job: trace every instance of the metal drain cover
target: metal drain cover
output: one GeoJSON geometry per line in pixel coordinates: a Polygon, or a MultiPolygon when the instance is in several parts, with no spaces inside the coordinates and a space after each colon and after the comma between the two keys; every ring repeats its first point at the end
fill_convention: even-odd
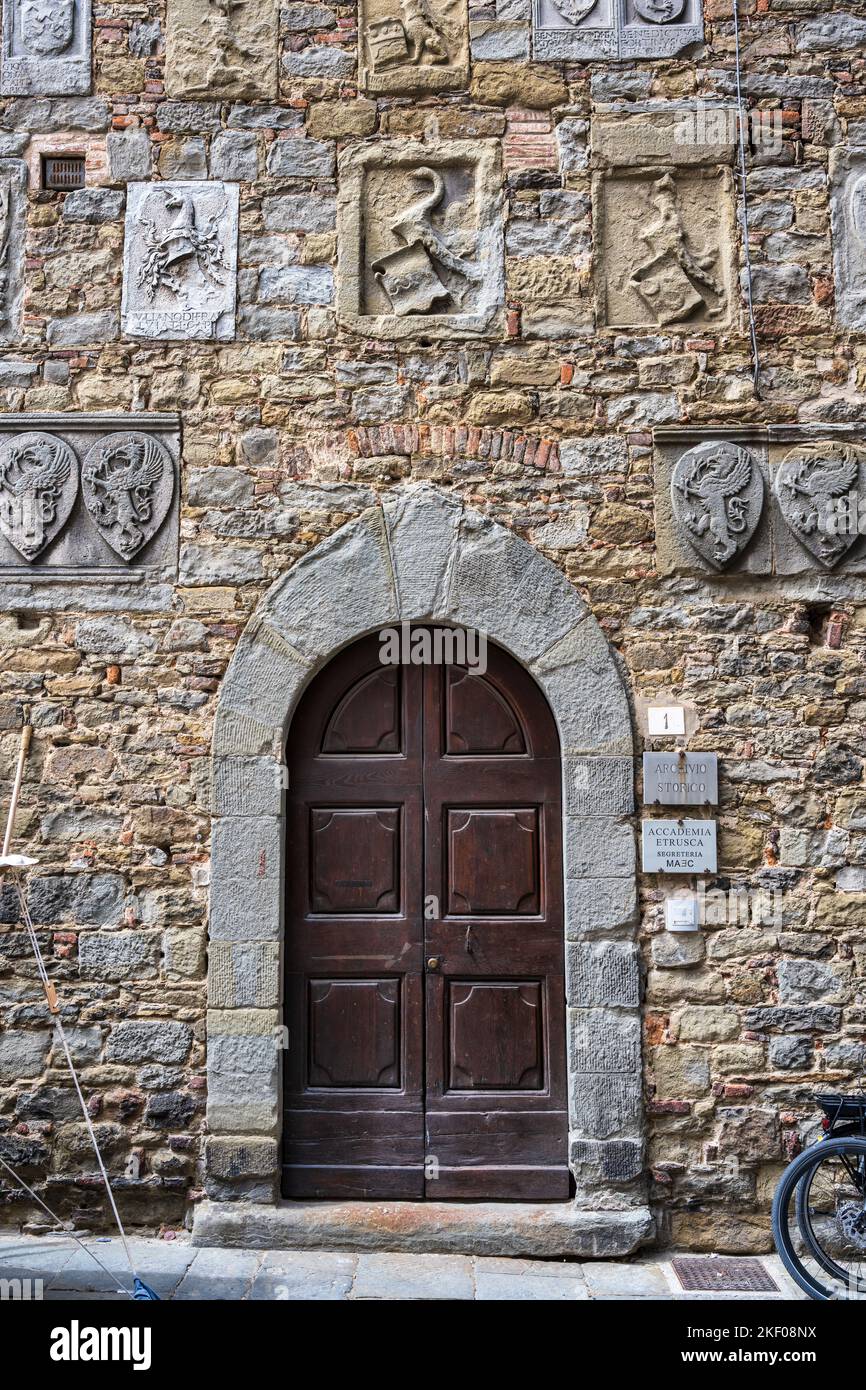
{"type": "Polygon", "coordinates": [[[722,1258],[709,1256],[705,1257],[677,1258],[672,1261],[673,1268],[683,1288],[688,1291],[752,1292],[779,1292],[778,1286],[759,1260],[750,1258],[722,1258]]]}

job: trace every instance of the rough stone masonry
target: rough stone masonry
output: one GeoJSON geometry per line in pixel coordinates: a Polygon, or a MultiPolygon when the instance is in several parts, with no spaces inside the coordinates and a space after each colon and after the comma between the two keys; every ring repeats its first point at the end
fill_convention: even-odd
{"type": "MultiPolygon", "coordinates": [[[[840,497],[859,515],[866,413],[866,4],[741,0],[744,89],[752,118],[748,178],[752,288],[762,372],[755,392],[746,315],[745,249],[737,210],[734,39],[729,1],[541,0],[360,0],[359,5],[216,0],[5,0],[0,79],[0,768],[6,798],[26,708],[36,724],[15,843],[39,859],[30,899],[101,1142],[126,1216],[148,1228],[184,1223],[205,1192],[252,1191],[272,1163],[255,1144],[205,1151],[207,942],[213,720],[223,677],[249,619],[272,583],[345,523],[422,481],[516,533],[560,567],[613,647],[629,696],[691,701],[697,714],[690,749],[720,754],[718,911],[699,934],[665,932],[660,880],[645,875],[639,891],[646,1153],[606,1172],[596,1206],[651,1202],[661,1242],[720,1251],[769,1249],[768,1201],[783,1164],[814,1135],[814,1090],[850,1086],[866,1072],[866,545],[857,528],[828,540],[815,518],[840,497]],[[53,162],[84,160],[70,187],[51,188],[53,162]],[[776,894],[770,919],[748,913],[757,891],[776,894]]],[[[60,1212],[99,1224],[104,1198],[8,885],[0,896],[0,1152],[60,1212]]],[[[212,950],[212,1000],[229,977],[254,1002],[277,957],[212,950]]],[[[0,1195],[9,1222],[39,1222],[38,1211],[4,1180],[0,1195]]],[[[223,1027],[254,1051],[240,1008],[223,1027]]],[[[603,848],[617,879],[617,835],[603,848]]]]}

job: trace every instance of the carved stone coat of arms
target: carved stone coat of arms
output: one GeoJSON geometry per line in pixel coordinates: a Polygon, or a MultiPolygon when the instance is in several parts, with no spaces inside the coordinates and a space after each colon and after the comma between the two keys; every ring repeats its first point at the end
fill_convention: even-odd
{"type": "Polygon", "coordinates": [[[129,432],[109,435],[94,445],[85,459],[82,472],[82,485],[85,503],[92,520],[105,541],[123,560],[130,561],[158,531],[171,505],[174,489],[174,469],[170,453],[160,441],[144,433],[129,432]]]}
{"type": "Polygon", "coordinates": [[[92,0],[2,0],[2,56],[0,60],[0,91],[4,95],[30,95],[43,96],[85,94],[91,90],[92,0]]]}
{"type": "Polygon", "coordinates": [[[22,0],[20,15],[21,39],[24,48],[30,53],[43,57],[58,57],[68,49],[74,37],[76,0],[22,0]]]}
{"type": "Polygon", "coordinates": [[[78,490],[78,462],[71,448],[63,441],[38,431],[15,436],[0,446],[0,530],[15,549],[28,562],[35,560],[63,528],[74,505],[78,490]]]}
{"type": "Polygon", "coordinates": [[[703,559],[717,569],[722,569],[731,563],[747,546],[760,520],[764,497],[763,477],[757,461],[750,451],[729,441],[701,444],[685,454],[678,462],[672,476],[671,493],[674,516],[679,533],[703,559]]]}
{"type": "Polygon", "coordinates": [[[791,451],[782,462],[776,475],[774,491],[785,522],[803,546],[827,569],[833,568],[844,556],[858,537],[859,500],[862,451],[841,442],[802,446],[791,451]]]}

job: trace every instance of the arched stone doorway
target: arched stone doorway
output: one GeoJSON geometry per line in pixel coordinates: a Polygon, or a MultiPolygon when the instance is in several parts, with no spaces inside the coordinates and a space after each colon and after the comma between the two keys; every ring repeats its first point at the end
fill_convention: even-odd
{"type": "MultiPolygon", "coordinates": [[[[490,1240],[519,1253],[605,1253],[630,1251],[653,1230],[641,1183],[643,1160],[639,959],[633,939],[636,907],[633,807],[633,740],[628,702],[615,661],[597,622],[559,570],[513,533],[468,509],[454,496],[422,484],[397,490],[311,551],[272,587],[245,630],[223,683],[214,735],[209,984],[207,1185],[209,1198],[196,1215],[195,1240],[219,1243],[325,1244],[331,1237],[318,1204],[280,1202],[281,1055],[274,1039],[285,1038],[282,990],[285,862],[281,763],[291,720],[306,686],[335,654],[362,636],[405,621],[448,623],[482,631],[525,667],[546,696],[558,728],[562,757],[564,925],[568,1047],[569,1163],[576,1182],[576,1198],[553,1211],[528,1204],[526,1236],[520,1234],[519,1208],[507,1206],[509,1239],[475,1229],[469,1203],[423,1217],[408,1202],[390,1248],[491,1250],[490,1240]]],[[[376,1213],[371,1213],[369,1238],[362,1232],[357,1243],[375,1243],[376,1213]]]]}

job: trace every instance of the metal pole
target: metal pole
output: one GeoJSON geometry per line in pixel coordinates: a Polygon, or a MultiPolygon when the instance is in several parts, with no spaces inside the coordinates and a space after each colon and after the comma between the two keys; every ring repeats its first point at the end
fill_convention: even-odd
{"type": "Polygon", "coordinates": [[[25,708],[20,750],[7,820],[2,853],[4,857],[8,856],[12,838],[17,807],[21,789],[25,764],[30,750],[33,729],[30,720],[29,711],[25,708]]]}

